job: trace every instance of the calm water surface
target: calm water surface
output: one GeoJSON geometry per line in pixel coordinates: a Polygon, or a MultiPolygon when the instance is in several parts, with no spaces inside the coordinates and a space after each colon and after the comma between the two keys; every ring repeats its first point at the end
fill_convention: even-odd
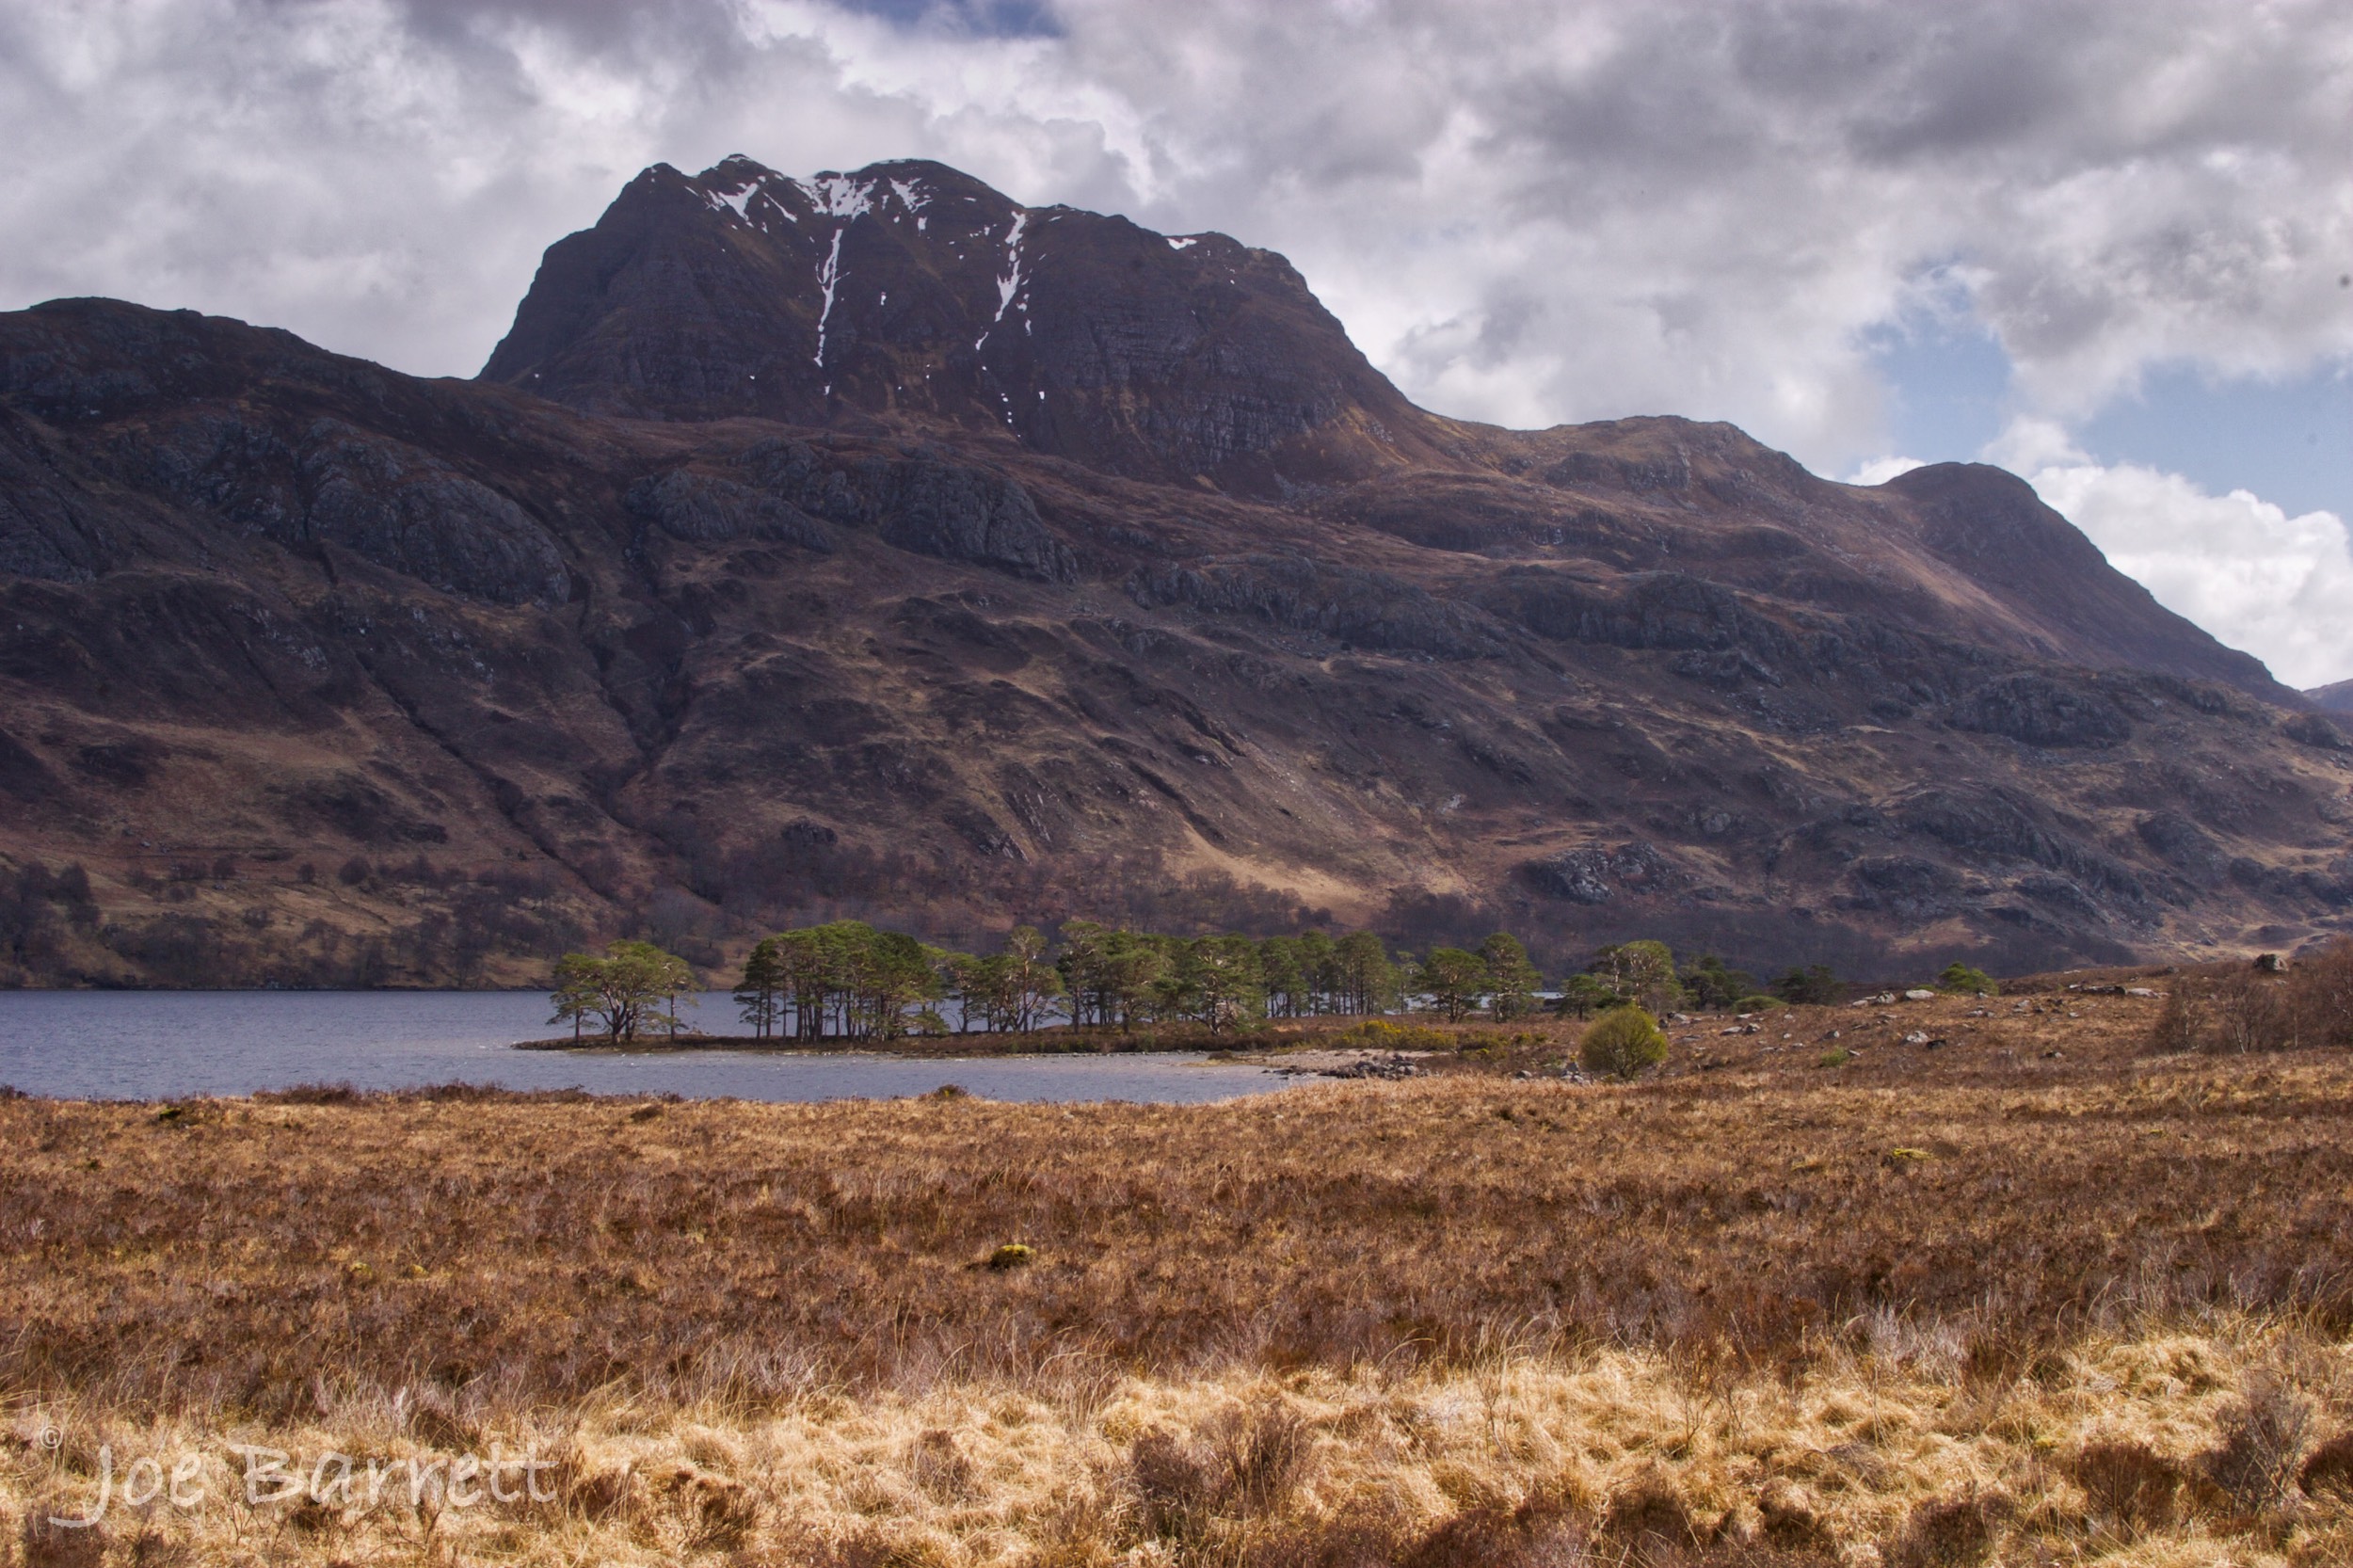
{"type": "MultiPolygon", "coordinates": [[[[1198,1053],[997,1059],[901,1058],[864,1054],[808,1056],[737,1051],[582,1054],[513,1051],[512,1042],[550,1036],[548,998],[540,992],[0,992],[0,1085],[56,1097],[156,1099],[206,1095],[234,1096],[306,1083],[346,1082],[360,1088],[402,1088],[461,1081],[521,1089],[581,1088],[602,1094],[653,1094],[789,1101],[916,1095],[953,1082],[980,1096],[1001,1099],[1196,1102],[1279,1089],[1291,1080],[1252,1066],[1208,1063],[1198,1053]]],[[[712,993],[690,1017],[718,1031],[730,1028],[734,1008],[726,993],[712,993]]]]}

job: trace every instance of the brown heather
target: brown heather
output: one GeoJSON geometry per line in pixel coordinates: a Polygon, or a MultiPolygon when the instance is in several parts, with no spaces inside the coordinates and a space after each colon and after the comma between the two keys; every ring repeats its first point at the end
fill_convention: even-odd
{"type": "Polygon", "coordinates": [[[2339,938],[2311,957],[2270,970],[2239,963],[2201,967],[2171,983],[2153,1032],[2153,1043],[2158,1050],[2240,1054],[2261,1051],[2353,1048],[2353,938],[2339,938]]]}
{"type": "Polygon", "coordinates": [[[565,1563],[1428,1565],[2341,1564],[2353,1560],[2353,1058],[2317,1051],[2243,1062],[2144,1053],[2159,1002],[2054,991],[2026,1000],[1776,1012],[1754,1036],[1681,1025],[1663,1077],[1606,1088],[1509,1076],[1572,1048],[1556,1025],[1525,1030],[1449,1075],[1404,1083],[1346,1082],[1200,1108],[1008,1105],[959,1097],[810,1107],[440,1094],[136,1104],[0,1103],[0,1508],[16,1561],[565,1563]],[[486,1450],[553,1454],[559,1500],[536,1507],[245,1506],[228,1445],[381,1457],[486,1450]],[[114,1511],[98,1541],[40,1523],[89,1501],[102,1443],[115,1452],[205,1455],[205,1507],[114,1511]]]}

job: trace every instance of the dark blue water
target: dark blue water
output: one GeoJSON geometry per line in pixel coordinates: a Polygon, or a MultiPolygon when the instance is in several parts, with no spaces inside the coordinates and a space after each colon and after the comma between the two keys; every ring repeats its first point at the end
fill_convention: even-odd
{"type": "MultiPolygon", "coordinates": [[[[541,993],[447,992],[0,992],[0,1085],[55,1097],[166,1099],[334,1082],[376,1090],[463,1081],[521,1089],[578,1088],[616,1095],[657,1094],[794,1101],[917,1095],[951,1082],[987,1098],[1067,1101],[1105,1099],[1188,1103],[1274,1090],[1292,1080],[1253,1066],[1208,1063],[1197,1052],[1010,1058],[905,1058],[859,1053],[811,1055],[739,1051],[573,1053],[514,1051],[514,1041],[550,1037],[548,999],[541,993]]],[[[734,1008],[723,992],[686,1016],[718,1030],[730,1029],[734,1008]]]]}

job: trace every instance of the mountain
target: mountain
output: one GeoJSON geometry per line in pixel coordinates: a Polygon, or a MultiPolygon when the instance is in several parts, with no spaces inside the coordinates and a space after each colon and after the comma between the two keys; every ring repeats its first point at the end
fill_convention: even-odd
{"type": "MultiPolygon", "coordinates": [[[[1442,419],[1414,408],[1364,358],[1287,261],[1216,234],[1161,237],[1121,218],[1054,207],[1029,210],[945,166],[911,160],[796,180],[736,156],[694,178],[661,165],[632,180],[595,227],[555,244],[482,376],[593,413],[705,424],[744,417],[865,430],[927,429],[1016,457],[1056,456],[1100,472],[1329,512],[1439,550],[1664,566],[1674,543],[1658,528],[1691,511],[1693,440],[1720,453],[1721,472],[1697,480],[1710,501],[1787,538],[1790,563],[1710,564],[1769,592],[1802,575],[1801,598],[1875,600],[1894,585],[1939,626],[2037,655],[2225,680],[2275,701],[2288,696],[2260,666],[2161,608],[2016,479],[1988,467],[1939,465],[1896,481],[1902,506],[1865,505],[1734,432],[1634,421],[1618,431],[1510,432],[1442,419]],[[1626,495],[1670,498],[1646,541],[1619,525],[1626,495]]],[[[1731,555],[1781,555],[1779,539],[1747,539],[1731,555]]],[[[1706,529],[1684,543],[1721,558],[1724,543],[1706,529]]]]}
{"type": "Polygon", "coordinates": [[[1512,926],[1558,962],[1611,937],[1653,934],[1764,968],[1808,960],[1877,974],[1965,954],[2001,968],[2297,939],[2349,925],[2353,754],[2335,724],[2114,571],[2083,536],[1998,469],[1940,464],[1867,489],[1827,483],[1731,427],[1660,417],[1515,433],[1417,410],[1369,365],[1286,261],[1218,235],[1157,236],[1119,217],[1019,205],[941,165],[900,162],[797,181],[734,158],[693,178],[661,166],[633,180],[594,228],[557,242],[478,380],[418,380],[240,323],[96,299],[0,316],[0,851],[18,874],[0,917],[0,967],[40,983],[520,981],[586,936],[638,930],[706,957],[780,922],[852,912],[971,942],[1016,920],[1085,914],[1182,929],[1366,920],[1415,945],[1512,926]]]}
{"type": "Polygon", "coordinates": [[[1368,362],[1284,258],[1212,234],[1164,238],[1123,219],[1058,207],[1028,209],[943,165],[905,161],[798,181],[738,156],[693,179],[661,165],[632,180],[594,228],[555,244],[483,376],[591,412],[696,422],[745,417],[823,425],[854,414],[904,417],[1016,437],[1021,448],[1133,476],[1273,494],[1289,478],[1354,476],[1438,453],[1423,417],[1368,362]]]}
{"type": "Polygon", "coordinates": [[[2314,706],[2326,712],[2353,715],[2353,679],[2305,691],[2303,695],[2314,706]]]}

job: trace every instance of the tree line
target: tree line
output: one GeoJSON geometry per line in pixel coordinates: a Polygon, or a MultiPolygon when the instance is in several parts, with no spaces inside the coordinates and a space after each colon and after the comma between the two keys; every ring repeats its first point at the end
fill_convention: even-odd
{"type": "MultiPolygon", "coordinates": [[[[1058,945],[1032,926],[1016,927],[997,954],[953,952],[858,920],[843,920],[780,933],[754,944],[734,994],[742,1016],[758,1037],[862,1039],[949,1031],[941,1004],[954,1001],[963,1031],[1025,1031],[1065,1020],[1077,1028],[1128,1032],[1141,1025],[1189,1023],[1225,1033],[1262,1021],[1426,1010],[1456,1022],[1478,1013],[1502,1021],[1525,1017],[1546,1004],[1577,1016],[1627,1002],[1662,1013],[1686,1005],[1723,1007],[1760,990],[1754,980],[1708,954],[1682,972],[1664,944],[1645,941],[1605,946],[1552,996],[1518,937],[1496,932],[1475,950],[1440,946],[1420,956],[1393,951],[1374,933],[1176,936],[1076,920],[1063,923],[1058,945]]],[[[1779,984],[1788,1000],[1814,1000],[1838,983],[1819,969],[1794,972],[1779,984]]]]}
{"type": "MultiPolygon", "coordinates": [[[[1768,987],[1710,953],[1683,968],[1663,942],[1641,940],[1607,945],[1552,988],[1513,935],[1497,931],[1473,950],[1441,945],[1419,956],[1392,950],[1373,932],[1183,937],[1077,920],[1063,922],[1057,943],[1031,925],[1016,927],[996,954],[964,954],[853,919],[776,933],[754,943],[732,993],[740,1016],[758,1039],[881,1040],[917,1033],[1026,1032],[1055,1023],[1125,1032],[1143,1025],[1193,1024],[1216,1033],[1239,1032],[1261,1021],[1425,1011],[1457,1022],[1477,1014],[1504,1022],[1549,1009],[1577,1018],[1626,1005],[1659,1016],[1683,1008],[1744,1011],[1841,1000],[1847,987],[1821,966],[1792,969],[1768,987]]],[[[571,953],[558,965],[557,1020],[596,1019],[613,1038],[630,1037],[657,1016],[675,1033],[677,997],[693,989],[691,966],[646,942],[615,942],[603,957],[571,953]]]]}
{"type": "Polygon", "coordinates": [[[850,920],[780,933],[755,943],[735,991],[741,1016],[758,1037],[862,1039],[949,1030],[940,1004],[953,1000],[964,1031],[1024,1031],[1064,1020],[1076,1027],[1128,1032],[1142,1024],[1192,1023],[1224,1033],[1267,1019],[1389,1013],[1423,996],[1434,1009],[1458,1019],[1484,1004],[1510,1017],[1533,1010],[1542,979],[1514,937],[1498,933],[1474,952],[1440,948],[1422,960],[1392,952],[1369,931],[1333,936],[1318,930],[1259,939],[1238,935],[1181,937],[1075,920],[1064,923],[1058,947],[1032,926],[1017,927],[999,953],[976,956],[925,945],[911,936],[850,920]]]}

